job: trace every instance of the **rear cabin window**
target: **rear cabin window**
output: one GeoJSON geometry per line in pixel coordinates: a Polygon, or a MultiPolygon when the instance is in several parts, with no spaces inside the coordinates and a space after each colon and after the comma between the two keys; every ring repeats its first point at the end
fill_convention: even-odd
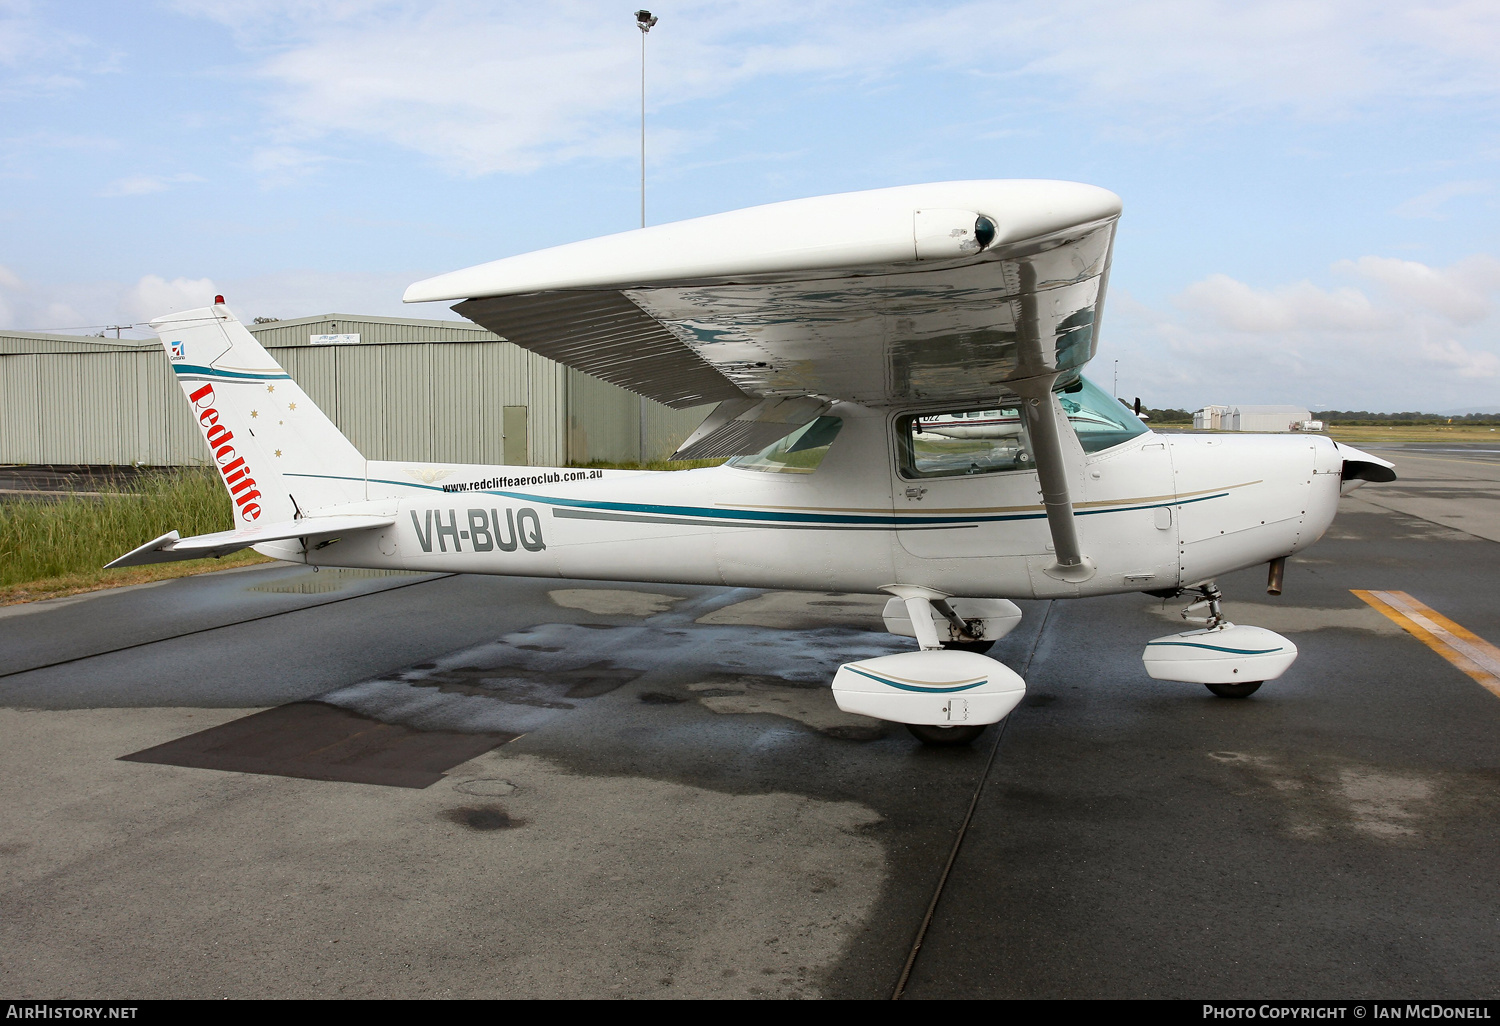
{"type": "Polygon", "coordinates": [[[902,451],[902,471],[905,476],[918,478],[964,476],[1028,469],[1034,465],[1019,407],[1011,407],[981,411],[954,411],[904,416],[897,420],[898,436],[902,451]]]}
{"type": "Polygon", "coordinates": [[[835,417],[821,417],[799,428],[757,454],[736,457],[729,460],[729,465],[738,469],[765,472],[800,474],[812,474],[821,463],[842,426],[842,419],[835,417]]]}

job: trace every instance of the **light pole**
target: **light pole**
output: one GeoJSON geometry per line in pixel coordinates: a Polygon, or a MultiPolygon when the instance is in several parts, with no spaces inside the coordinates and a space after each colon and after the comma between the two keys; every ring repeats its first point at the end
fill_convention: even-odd
{"type": "MultiPolygon", "coordinates": [[[[646,141],[645,126],[646,104],[646,36],[659,19],[649,11],[643,9],[635,12],[636,23],[641,33],[641,153],[640,206],[641,228],[646,227],[646,141]]],[[[643,395],[639,400],[638,452],[640,465],[643,469],[647,461],[647,401],[643,395]]]]}
{"type": "Polygon", "coordinates": [[[646,36],[659,19],[647,10],[637,10],[635,14],[637,25],[641,32],[642,51],[641,66],[641,180],[640,189],[641,227],[646,227],[645,188],[646,164],[646,143],[645,126],[646,104],[646,36]]]}

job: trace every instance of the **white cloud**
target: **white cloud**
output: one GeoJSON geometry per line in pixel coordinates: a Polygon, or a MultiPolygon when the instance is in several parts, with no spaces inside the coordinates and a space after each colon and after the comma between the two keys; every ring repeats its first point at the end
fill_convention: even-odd
{"type": "Polygon", "coordinates": [[[1379,317],[1366,296],[1355,288],[1344,288],[1328,291],[1305,281],[1271,290],[1257,289],[1223,274],[1215,274],[1190,286],[1173,301],[1182,309],[1199,314],[1218,326],[1234,331],[1255,333],[1284,332],[1295,329],[1317,329],[1335,331],[1365,330],[1379,325],[1379,317]]]}
{"type": "Polygon", "coordinates": [[[61,287],[51,287],[29,282],[9,268],[0,266],[0,326],[18,330],[55,331],[78,334],[100,329],[105,325],[122,323],[118,318],[110,318],[105,311],[113,312],[118,304],[114,301],[124,287],[114,283],[76,283],[61,287]]]}
{"type": "Polygon", "coordinates": [[[1473,324],[1489,316],[1492,309],[1490,295],[1500,289],[1500,261],[1488,255],[1480,254],[1461,260],[1446,268],[1434,268],[1418,262],[1384,257],[1366,256],[1354,261],[1339,261],[1332,267],[1336,272],[1357,274],[1380,286],[1391,300],[1401,306],[1419,307],[1456,324],[1473,324]]]}
{"type": "Polygon", "coordinates": [[[327,159],[319,155],[297,147],[283,145],[258,147],[251,156],[250,165],[263,187],[270,188],[289,184],[314,172],[327,159]]]}
{"type": "Polygon", "coordinates": [[[429,319],[460,319],[445,306],[407,306],[400,301],[406,286],[429,272],[334,272],[289,271],[224,281],[220,289],[232,310],[246,322],[255,316],[270,316],[287,319],[334,312],[429,319]]]}
{"type": "Polygon", "coordinates": [[[146,337],[145,323],[161,314],[208,305],[218,293],[225,295],[231,309],[246,322],[258,315],[286,319],[332,312],[458,320],[446,307],[409,307],[400,302],[405,286],[438,270],[434,268],[386,273],[294,271],[225,280],[173,278],[148,273],[132,283],[117,281],[42,283],[27,281],[7,267],[0,264],[0,328],[84,334],[112,325],[140,325],[133,334],[146,337]]]}
{"type": "Polygon", "coordinates": [[[1448,215],[1440,209],[1449,201],[1459,197],[1485,194],[1492,190],[1491,182],[1471,180],[1446,183],[1402,202],[1392,211],[1398,216],[1410,219],[1446,220],[1448,215]]]}
{"type": "Polygon", "coordinates": [[[181,173],[174,175],[141,175],[122,178],[108,184],[97,194],[103,197],[120,197],[144,195],[166,191],[176,185],[203,181],[202,177],[189,173],[181,173]]]}
{"type": "Polygon", "coordinates": [[[1500,355],[1490,351],[1473,351],[1455,340],[1450,339],[1442,342],[1423,342],[1422,355],[1433,363],[1455,370],[1464,378],[1494,378],[1500,375],[1500,355]]]}
{"type": "MultiPolygon", "coordinates": [[[[1126,112],[1136,127],[1284,112],[1321,119],[1391,104],[1500,96],[1500,5],[1449,0],[1419,7],[1405,2],[1170,0],[1067,0],[1044,6],[1013,0],[980,0],[948,6],[777,0],[735,6],[689,0],[669,8],[647,40],[652,108],[723,95],[758,80],[790,76],[854,76],[877,83],[912,67],[934,75],[964,74],[1005,92],[1010,102],[1072,104],[1104,116],[1126,112]]],[[[178,7],[231,26],[275,89],[269,114],[278,143],[302,145],[331,133],[379,139],[420,152],[460,174],[526,170],[583,156],[626,157],[632,152],[630,133],[620,131],[638,101],[639,36],[627,9],[601,2],[537,4],[505,0],[326,0],[320,4],[262,0],[180,0],[178,7]]]]}
{"type": "Polygon", "coordinates": [[[84,74],[118,70],[118,55],[107,52],[80,35],[57,28],[33,13],[33,5],[25,0],[8,0],[0,4],[0,100],[26,99],[72,90],[82,86],[84,74]]]}
{"type": "Polygon", "coordinates": [[[158,275],[145,275],[122,297],[120,308],[132,323],[145,322],[167,313],[211,305],[216,294],[216,287],[212,279],[192,279],[178,278],[168,281],[158,275]]]}
{"type": "Polygon", "coordinates": [[[1314,407],[1354,409],[1445,409],[1493,402],[1494,379],[1500,376],[1500,324],[1493,301],[1500,288],[1500,260],[1482,253],[1443,267],[1374,255],[1334,263],[1332,272],[1355,279],[1359,284],[1326,289],[1307,281],[1264,288],[1219,273],[1193,283],[1172,299],[1173,310],[1155,310],[1121,294],[1111,297],[1106,360],[1116,348],[1130,361],[1138,389],[1157,393],[1150,405],[1200,406],[1210,402],[1298,402],[1314,407]]]}

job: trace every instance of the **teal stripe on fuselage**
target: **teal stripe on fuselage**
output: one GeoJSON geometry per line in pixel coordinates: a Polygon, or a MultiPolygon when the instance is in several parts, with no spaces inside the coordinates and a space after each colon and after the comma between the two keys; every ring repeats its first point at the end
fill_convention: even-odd
{"type": "MultiPolygon", "coordinates": [[[[754,524],[792,524],[810,526],[862,526],[900,529],[904,527],[949,525],[957,527],[982,523],[1045,520],[1045,512],[1008,514],[954,516],[925,515],[901,516],[804,513],[787,511],[741,510],[575,499],[499,490],[448,492],[442,486],[384,479],[370,479],[369,483],[433,491],[458,499],[486,495],[567,508],[657,515],[664,524],[675,523],[670,517],[689,517],[754,524]]],[[[1079,511],[1079,516],[1150,509],[1190,504],[1227,496],[1224,492],[1191,499],[1128,507],[1079,511]]],[[[333,475],[289,474],[285,476],[357,481],[365,479],[333,475]]]]}

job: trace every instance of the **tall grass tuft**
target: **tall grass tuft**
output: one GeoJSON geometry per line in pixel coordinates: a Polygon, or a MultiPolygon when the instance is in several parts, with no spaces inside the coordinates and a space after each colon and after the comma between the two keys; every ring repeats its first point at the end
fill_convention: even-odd
{"type": "Polygon", "coordinates": [[[675,461],[661,460],[649,461],[643,464],[638,462],[596,460],[580,463],[569,463],[568,466],[586,469],[612,469],[666,471],[675,471],[697,469],[718,466],[726,462],[725,458],[675,461]]]}
{"type": "Polygon", "coordinates": [[[0,586],[95,571],[113,559],[175,528],[183,537],[226,530],[234,526],[229,498],[217,476],[209,469],[190,469],[149,474],[120,490],[99,495],[66,494],[58,498],[32,497],[0,502],[0,586]]]}

